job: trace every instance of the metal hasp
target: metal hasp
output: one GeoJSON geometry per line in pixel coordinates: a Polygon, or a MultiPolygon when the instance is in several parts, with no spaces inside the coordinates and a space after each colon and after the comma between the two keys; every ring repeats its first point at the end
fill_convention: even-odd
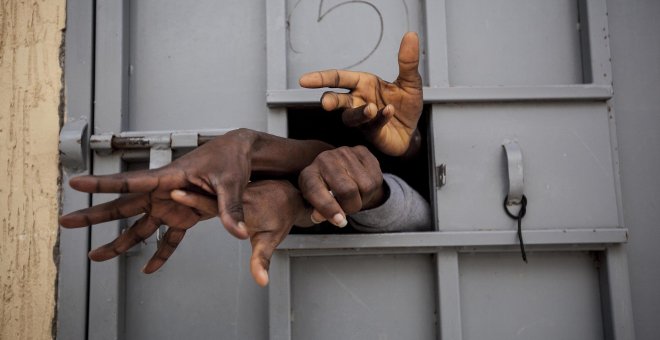
{"type": "Polygon", "coordinates": [[[97,155],[102,156],[108,155],[114,152],[120,152],[122,160],[127,161],[144,161],[149,160],[149,165],[152,169],[164,166],[172,160],[172,154],[173,150],[179,150],[186,151],[197,147],[207,142],[216,137],[224,134],[233,129],[206,129],[204,130],[190,131],[186,130],[178,131],[134,131],[122,132],[118,134],[111,133],[97,134],[90,136],[89,143],[89,148],[95,151],[97,155]]]}
{"type": "Polygon", "coordinates": [[[120,152],[123,160],[128,161],[150,161],[150,168],[156,168],[168,164],[172,159],[172,150],[188,150],[199,146],[216,137],[224,134],[233,129],[209,129],[194,131],[150,131],[142,132],[138,131],[122,132],[118,134],[110,133],[104,133],[88,136],[88,124],[85,119],[66,122],[60,133],[59,151],[62,165],[65,170],[73,173],[86,170],[88,153],[90,149],[95,151],[97,155],[102,156],[110,155],[114,152],[120,152]]]}
{"type": "MultiPolygon", "coordinates": [[[[91,148],[100,156],[108,156],[115,152],[120,152],[124,161],[149,161],[149,169],[154,169],[162,167],[170,163],[173,159],[173,149],[184,150],[189,150],[205,143],[216,137],[224,134],[232,129],[217,129],[213,130],[185,131],[150,131],[144,132],[138,131],[122,132],[118,134],[107,133],[89,136],[89,144],[84,133],[80,139],[84,143],[83,155],[91,148]]],[[[156,235],[157,242],[161,241],[168,227],[160,226],[156,235]]]]}
{"type": "Polygon", "coordinates": [[[505,141],[502,146],[505,152],[505,156],[507,161],[508,179],[508,187],[506,205],[510,206],[515,205],[520,205],[522,201],[524,192],[523,191],[524,187],[523,166],[522,152],[519,144],[515,141],[505,141]]]}
{"type": "Polygon", "coordinates": [[[86,170],[87,166],[87,157],[89,151],[88,136],[88,126],[87,119],[82,119],[69,121],[65,123],[60,132],[59,148],[60,158],[63,168],[67,171],[74,173],[86,170]]]}
{"type": "MultiPolygon", "coordinates": [[[[60,133],[60,152],[63,166],[67,171],[76,172],[85,170],[87,162],[87,155],[90,149],[94,150],[99,156],[108,156],[115,152],[120,152],[124,161],[140,161],[149,160],[149,169],[155,169],[169,164],[173,158],[173,149],[189,150],[205,143],[216,137],[224,134],[232,129],[223,129],[192,131],[156,131],[140,132],[136,131],[124,132],[118,134],[108,133],[93,135],[88,137],[87,130],[87,122],[83,120],[67,122],[60,133]]],[[[160,241],[167,228],[161,225],[157,234],[157,240],[160,241]]]]}

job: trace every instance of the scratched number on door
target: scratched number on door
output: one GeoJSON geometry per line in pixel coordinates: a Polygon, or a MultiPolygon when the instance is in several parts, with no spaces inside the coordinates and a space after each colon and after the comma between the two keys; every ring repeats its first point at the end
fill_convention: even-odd
{"type": "MultiPolygon", "coordinates": [[[[319,0],[315,11],[310,11],[311,2],[307,1],[302,4],[303,0],[298,0],[290,10],[287,19],[287,31],[288,49],[294,54],[303,54],[312,50],[317,50],[318,46],[312,46],[317,43],[334,44],[334,48],[345,48],[346,39],[351,40],[351,36],[337,37],[337,32],[324,32],[321,38],[304,41],[306,31],[294,25],[294,21],[299,20],[307,13],[313,13],[316,24],[327,24],[332,23],[330,27],[337,28],[337,25],[346,25],[348,16],[361,9],[363,14],[364,8],[368,9],[369,15],[359,17],[358,26],[377,25],[377,34],[367,43],[361,44],[359,53],[355,53],[355,58],[339,68],[346,69],[351,69],[363,63],[373,55],[381,44],[385,30],[385,16],[381,9],[369,1],[355,0],[346,1],[330,4],[323,0],[319,0]],[[366,51],[362,46],[370,46],[366,51]]],[[[405,1],[401,0],[403,7],[402,14],[408,28],[408,9],[405,1]]]]}

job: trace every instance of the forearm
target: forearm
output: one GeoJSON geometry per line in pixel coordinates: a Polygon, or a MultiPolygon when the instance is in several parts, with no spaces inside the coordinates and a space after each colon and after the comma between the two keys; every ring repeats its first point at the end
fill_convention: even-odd
{"type": "Polygon", "coordinates": [[[227,134],[241,143],[244,147],[243,151],[247,154],[251,164],[251,171],[259,173],[273,175],[283,175],[296,174],[312,162],[319,153],[335,148],[331,145],[317,140],[298,140],[285,138],[272,135],[267,133],[241,128],[230,132],[227,134]]]}
{"type": "Polygon", "coordinates": [[[401,179],[393,175],[389,175],[385,174],[383,185],[389,186],[389,195],[383,204],[370,210],[364,210],[349,216],[353,226],[356,229],[363,232],[390,232],[413,231],[429,230],[432,224],[431,217],[431,211],[428,203],[413,189],[401,179]]]}

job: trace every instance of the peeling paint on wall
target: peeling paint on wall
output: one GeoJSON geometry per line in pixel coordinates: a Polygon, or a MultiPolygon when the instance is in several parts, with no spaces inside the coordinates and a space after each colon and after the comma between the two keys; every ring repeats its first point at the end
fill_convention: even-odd
{"type": "Polygon", "coordinates": [[[0,0],[0,290],[0,339],[43,339],[52,337],[52,322],[55,311],[55,297],[56,265],[53,258],[53,251],[57,240],[58,222],[58,136],[60,120],[58,108],[61,101],[60,94],[62,87],[62,69],[59,63],[60,46],[65,22],[65,0],[25,1],[0,0]]]}

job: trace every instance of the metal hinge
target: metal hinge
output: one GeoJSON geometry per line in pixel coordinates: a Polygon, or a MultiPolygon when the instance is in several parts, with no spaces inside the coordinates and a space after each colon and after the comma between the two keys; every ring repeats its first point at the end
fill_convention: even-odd
{"type": "Polygon", "coordinates": [[[446,164],[440,164],[440,165],[436,167],[436,185],[438,189],[442,187],[446,184],[446,175],[447,177],[446,168],[446,164]]]}

